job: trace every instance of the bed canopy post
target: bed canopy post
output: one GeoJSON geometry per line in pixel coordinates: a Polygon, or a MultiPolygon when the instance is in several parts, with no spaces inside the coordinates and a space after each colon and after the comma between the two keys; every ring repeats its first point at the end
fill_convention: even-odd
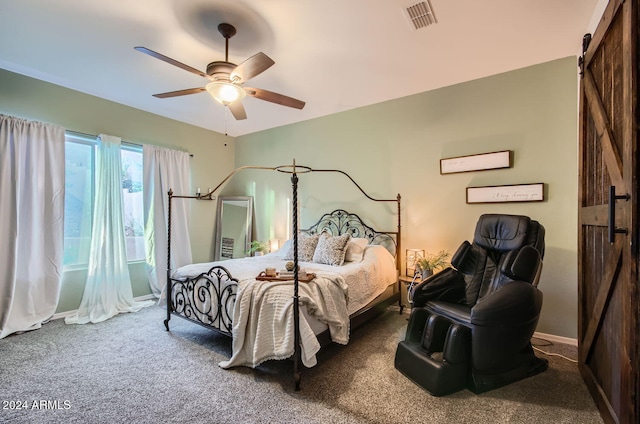
{"type": "Polygon", "coordinates": [[[165,327],[167,332],[169,329],[169,323],[171,315],[171,283],[170,279],[171,271],[171,224],[172,208],[173,190],[169,188],[168,195],[168,206],[167,229],[168,233],[167,238],[167,273],[165,294],[166,302],[167,316],[164,322],[165,327]]]}
{"type": "Polygon", "coordinates": [[[301,381],[300,361],[301,357],[300,336],[299,309],[299,289],[298,260],[298,204],[297,193],[298,177],[296,173],[295,160],[293,162],[293,169],[291,178],[292,186],[293,208],[293,246],[294,268],[294,294],[293,298],[294,318],[294,372],[295,390],[299,392],[301,381]]]}
{"type": "Polygon", "coordinates": [[[401,196],[398,192],[397,197],[397,229],[396,252],[396,266],[399,276],[401,273],[401,268],[402,270],[401,261],[401,231],[401,196]]]}

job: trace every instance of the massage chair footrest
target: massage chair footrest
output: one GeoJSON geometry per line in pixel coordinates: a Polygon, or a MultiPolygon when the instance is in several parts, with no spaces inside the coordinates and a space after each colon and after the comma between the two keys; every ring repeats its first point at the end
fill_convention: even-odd
{"type": "Polygon", "coordinates": [[[468,389],[477,394],[481,393],[501,387],[532,376],[545,371],[548,367],[548,360],[531,355],[531,360],[509,370],[501,373],[487,374],[481,373],[475,370],[471,371],[471,377],[468,389]]]}
{"type": "Polygon", "coordinates": [[[395,368],[408,378],[434,396],[442,396],[453,393],[466,388],[467,382],[469,365],[468,361],[454,364],[445,361],[440,358],[441,354],[440,352],[430,355],[419,344],[403,341],[398,344],[395,359],[395,368]]]}

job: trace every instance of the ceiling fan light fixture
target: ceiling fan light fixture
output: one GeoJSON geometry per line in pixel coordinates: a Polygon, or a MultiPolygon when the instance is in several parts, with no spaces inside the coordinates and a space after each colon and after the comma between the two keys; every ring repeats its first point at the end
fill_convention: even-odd
{"type": "Polygon", "coordinates": [[[230,82],[220,81],[214,81],[206,84],[206,89],[214,99],[225,106],[243,99],[246,95],[245,89],[230,82]]]}
{"type": "Polygon", "coordinates": [[[200,93],[206,90],[216,101],[229,109],[236,120],[243,120],[247,118],[245,109],[241,101],[247,95],[257,99],[288,107],[301,109],[305,106],[305,102],[277,93],[260,89],[245,89],[241,86],[248,80],[260,74],[272,66],[275,62],[264,53],[258,52],[238,65],[228,62],[228,49],[229,39],[237,32],[234,26],[227,23],[221,23],[217,28],[225,40],[225,61],[214,61],[208,64],[206,73],[147,48],[139,46],[134,49],[164,62],[205,78],[211,81],[204,87],[199,87],[156,94],[152,95],[157,98],[167,98],[200,93]]]}

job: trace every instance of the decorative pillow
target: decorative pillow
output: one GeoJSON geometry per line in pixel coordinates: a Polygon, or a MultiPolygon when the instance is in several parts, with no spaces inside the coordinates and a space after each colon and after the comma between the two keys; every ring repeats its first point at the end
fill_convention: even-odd
{"type": "Polygon", "coordinates": [[[351,238],[347,244],[345,257],[344,262],[359,262],[363,260],[364,254],[364,250],[368,243],[368,239],[362,238],[351,238]]]}
{"type": "Polygon", "coordinates": [[[346,234],[339,236],[333,236],[323,232],[320,237],[313,257],[313,262],[318,263],[338,266],[343,264],[345,259],[346,249],[347,244],[351,237],[350,234],[346,234]]]}
{"type": "MultiPolygon", "coordinates": [[[[300,233],[298,236],[298,260],[305,262],[311,262],[313,258],[319,238],[319,235],[308,235],[304,233],[300,233]]],[[[284,259],[287,260],[294,260],[294,246],[292,241],[289,248],[286,253],[284,259]]]]}

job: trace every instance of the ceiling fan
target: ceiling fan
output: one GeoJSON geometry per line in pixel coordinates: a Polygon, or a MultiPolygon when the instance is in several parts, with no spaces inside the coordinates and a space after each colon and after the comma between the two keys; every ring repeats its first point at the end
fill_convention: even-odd
{"type": "Polygon", "coordinates": [[[258,88],[251,88],[242,86],[245,82],[263,72],[276,63],[265,54],[260,52],[252,56],[237,66],[228,61],[229,39],[236,34],[236,29],[233,25],[226,23],[218,24],[218,30],[225,39],[225,60],[208,63],[206,73],[149,49],[145,47],[135,47],[134,49],[170,64],[208,79],[210,82],[204,87],[187,89],[157,94],[152,95],[158,98],[166,98],[199,93],[207,90],[215,100],[228,107],[236,120],[242,120],[248,118],[241,100],[247,95],[258,99],[293,108],[301,109],[305,106],[305,102],[281,94],[258,88]]]}

